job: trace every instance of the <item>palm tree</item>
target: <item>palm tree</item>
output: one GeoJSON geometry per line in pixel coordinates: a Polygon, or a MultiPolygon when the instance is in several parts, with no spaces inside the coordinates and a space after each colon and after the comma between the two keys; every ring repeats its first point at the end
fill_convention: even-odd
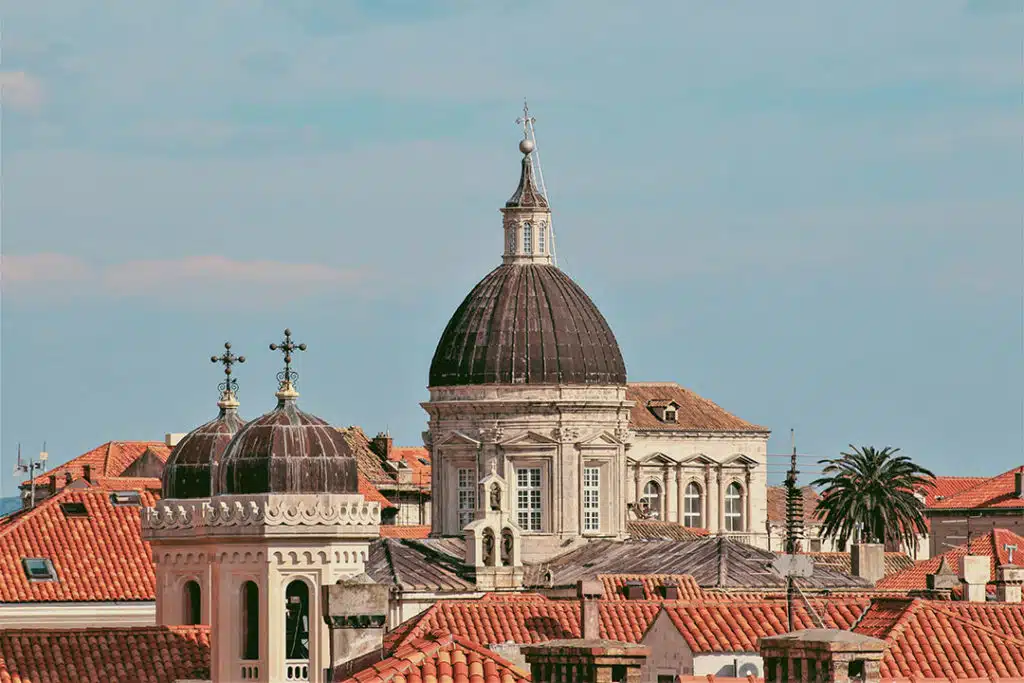
{"type": "Polygon", "coordinates": [[[914,493],[932,488],[934,476],[930,471],[917,465],[906,456],[896,455],[900,449],[888,447],[879,450],[869,446],[858,448],[850,444],[850,453],[842,452],[840,458],[818,461],[825,466],[822,477],[813,482],[811,486],[824,486],[817,511],[822,518],[822,536],[833,536],[842,548],[859,529],[861,542],[898,543],[902,546],[916,548],[918,534],[928,533],[923,511],[924,504],[914,493]]]}

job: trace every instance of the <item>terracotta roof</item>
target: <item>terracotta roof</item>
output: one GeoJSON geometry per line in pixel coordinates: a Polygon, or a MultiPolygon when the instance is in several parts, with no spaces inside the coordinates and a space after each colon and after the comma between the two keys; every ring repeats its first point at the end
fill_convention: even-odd
{"type": "Polygon", "coordinates": [[[70,630],[0,629],[0,680],[4,683],[108,683],[115,681],[138,683],[171,683],[183,679],[209,679],[210,653],[209,628],[204,626],[173,627],[155,626],[130,628],[95,628],[70,630]]]}
{"type": "MultiPolygon", "coordinates": [[[[0,603],[68,601],[123,601],[155,599],[155,574],[150,547],[141,538],[140,506],[114,506],[109,489],[67,489],[0,527],[0,603]],[[29,581],[22,566],[22,558],[50,559],[57,581],[29,581]],[[82,503],[88,516],[69,517],[64,514],[60,503],[82,503]]],[[[154,506],[158,496],[144,490],[140,495],[141,506],[154,506]]]]}
{"type": "MultiPolygon", "coordinates": [[[[812,558],[816,567],[823,566],[848,574],[852,571],[850,552],[814,552],[812,553],[804,553],[812,558]]],[[[894,574],[914,566],[914,561],[904,552],[884,552],[885,575],[894,574]]]]}
{"type": "Polygon", "coordinates": [[[412,473],[412,483],[419,486],[431,486],[431,456],[430,451],[423,447],[393,447],[388,458],[391,461],[397,461],[407,463],[412,473]]]}
{"type": "Polygon", "coordinates": [[[65,472],[70,472],[75,480],[84,478],[84,465],[88,464],[91,468],[91,477],[116,477],[124,473],[148,448],[159,459],[165,462],[172,451],[164,442],[154,441],[110,441],[38,476],[35,480],[37,486],[48,484],[49,476],[53,475],[57,477],[58,490],[64,487],[65,479],[65,472]]]}
{"type": "Polygon", "coordinates": [[[626,584],[635,582],[641,584],[643,600],[660,600],[665,599],[661,588],[667,585],[674,585],[678,587],[679,600],[700,600],[705,598],[704,592],[691,576],[683,574],[604,574],[597,577],[604,583],[604,600],[626,600],[626,584]]]}
{"type": "Polygon", "coordinates": [[[1024,471],[1024,467],[1018,466],[1000,475],[986,480],[975,486],[962,491],[940,501],[936,501],[930,508],[935,510],[956,509],[1002,508],[1012,509],[1024,508],[1024,497],[1020,497],[1015,494],[1015,476],[1018,471],[1024,471]]]}
{"type": "Polygon", "coordinates": [[[988,480],[988,477],[935,476],[933,480],[934,486],[925,490],[925,503],[926,507],[930,507],[941,500],[952,496],[963,491],[974,487],[988,480]]]}
{"type": "Polygon", "coordinates": [[[626,523],[628,533],[631,538],[637,540],[675,540],[684,541],[695,540],[709,535],[708,529],[687,527],[675,522],[654,520],[631,520],[626,523]]]}
{"type": "Polygon", "coordinates": [[[423,539],[428,537],[432,528],[428,525],[389,525],[380,525],[380,536],[384,538],[403,539],[423,539]]]}
{"type": "Polygon", "coordinates": [[[889,646],[882,663],[881,672],[883,676],[941,676],[963,680],[967,678],[984,676],[1002,678],[1024,675],[1024,605],[1000,603],[942,602],[916,599],[912,600],[879,600],[874,602],[854,629],[858,633],[887,639],[889,646]]]}
{"type": "MultiPolygon", "coordinates": [[[[968,544],[963,544],[943,554],[935,556],[927,560],[918,561],[906,569],[886,576],[876,584],[876,588],[883,590],[925,590],[927,586],[927,575],[936,572],[943,557],[952,571],[959,571],[960,559],[968,553],[968,544]]],[[[970,543],[970,555],[986,555],[997,560],[999,564],[1009,564],[1008,552],[1004,546],[1008,544],[1024,549],[1024,537],[1004,529],[996,529],[972,539],[970,543]]],[[[991,559],[991,571],[990,580],[995,580],[996,561],[991,559]]]]}
{"type": "Polygon", "coordinates": [[[395,508],[396,506],[380,492],[376,486],[369,481],[360,473],[357,473],[358,493],[363,495],[366,500],[372,502],[374,501],[380,503],[382,509],[387,508],[395,508]]]}
{"type": "MultiPolygon", "coordinates": [[[[786,511],[786,488],[782,486],[768,486],[767,491],[767,510],[768,520],[772,525],[784,526],[787,518],[786,511]]],[[[817,526],[821,523],[817,513],[817,508],[820,496],[811,486],[805,486],[800,489],[803,501],[803,519],[805,526],[817,526]]]]}
{"type": "Polygon", "coordinates": [[[401,683],[420,681],[447,681],[455,683],[525,683],[530,680],[529,674],[485,647],[442,630],[435,630],[421,636],[410,639],[395,650],[391,656],[355,674],[347,681],[362,683],[382,683],[390,681],[401,683]]]}
{"type": "Polygon", "coordinates": [[[118,490],[145,490],[160,494],[162,485],[161,479],[154,477],[99,477],[94,479],[89,483],[85,483],[83,479],[78,482],[84,488],[98,488],[111,491],[118,490]]]}
{"type": "Polygon", "coordinates": [[[728,412],[713,402],[673,382],[634,382],[626,385],[626,399],[636,403],[631,410],[631,426],[637,430],[713,431],[764,432],[770,432],[768,428],[750,423],[728,412]],[[678,408],[675,422],[662,422],[648,406],[650,401],[659,399],[670,400],[678,404],[678,408]]]}
{"type": "Polygon", "coordinates": [[[348,443],[357,461],[359,473],[363,475],[367,480],[377,485],[393,483],[394,479],[390,473],[386,471],[380,457],[370,449],[370,440],[359,426],[350,426],[346,428],[336,428],[341,432],[348,443]]]}

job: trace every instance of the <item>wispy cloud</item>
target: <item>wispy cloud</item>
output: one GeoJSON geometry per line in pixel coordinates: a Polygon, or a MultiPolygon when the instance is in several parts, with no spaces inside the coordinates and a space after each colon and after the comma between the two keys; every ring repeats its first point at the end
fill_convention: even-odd
{"type": "Polygon", "coordinates": [[[18,300],[39,298],[65,300],[89,297],[144,298],[169,303],[215,303],[219,301],[234,306],[247,303],[280,304],[298,297],[352,288],[366,279],[369,273],[355,269],[340,269],[313,263],[292,263],[264,260],[240,261],[217,255],[190,256],[178,259],[144,259],[106,265],[96,265],[74,256],[57,253],[39,253],[20,255],[5,255],[0,262],[4,293],[18,300]]]}
{"type": "Polygon", "coordinates": [[[42,104],[44,97],[43,88],[39,80],[23,71],[10,72],[0,72],[0,102],[17,110],[35,110],[42,104]]]}

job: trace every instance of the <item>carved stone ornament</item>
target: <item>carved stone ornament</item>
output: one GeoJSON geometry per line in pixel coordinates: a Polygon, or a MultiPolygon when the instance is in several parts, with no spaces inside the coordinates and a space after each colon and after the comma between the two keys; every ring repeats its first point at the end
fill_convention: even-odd
{"type": "Polygon", "coordinates": [[[432,431],[424,431],[420,433],[424,445],[426,449],[431,450],[433,446],[433,435],[432,431]]]}
{"type": "Polygon", "coordinates": [[[504,428],[496,424],[490,427],[480,428],[478,433],[480,441],[487,443],[496,443],[502,440],[504,433],[504,428]]]}
{"type": "Polygon", "coordinates": [[[573,443],[579,440],[580,434],[580,429],[569,426],[560,426],[552,430],[552,435],[554,439],[562,443],[573,443]]]}
{"type": "Polygon", "coordinates": [[[175,505],[158,504],[156,508],[144,508],[141,517],[142,529],[152,531],[206,527],[287,526],[304,526],[327,525],[359,526],[380,524],[380,504],[355,498],[351,500],[326,500],[322,497],[303,500],[292,500],[263,497],[237,498],[229,501],[217,500],[175,505]]]}
{"type": "Polygon", "coordinates": [[[614,436],[620,441],[626,444],[632,443],[635,435],[633,431],[627,427],[620,426],[615,429],[614,436]]]}

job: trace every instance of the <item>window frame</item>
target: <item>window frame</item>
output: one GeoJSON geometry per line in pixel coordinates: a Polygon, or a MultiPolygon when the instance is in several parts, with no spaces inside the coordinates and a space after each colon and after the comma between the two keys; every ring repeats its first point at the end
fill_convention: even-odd
{"type": "Polygon", "coordinates": [[[736,533],[745,531],[744,509],[746,492],[743,486],[737,481],[732,481],[726,488],[723,503],[723,512],[725,531],[731,533],[736,533]],[[736,510],[730,511],[730,504],[735,504],[736,510]],[[737,526],[738,522],[738,528],[729,528],[732,526],[737,526]],[[730,492],[737,491],[735,495],[730,492]]]}
{"type": "Polygon", "coordinates": [[[456,521],[459,532],[475,519],[475,515],[477,503],[477,475],[475,467],[467,467],[457,466],[455,470],[456,490],[456,521]],[[462,474],[467,474],[464,482],[462,474]]]}
{"type": "Polygon", "coordinates": [[[662,508],[664,501],[664,487],[662,483],[653,478],[649,478],[644,485],[641,497],[639,502],[647,504],[649,518],[661,521],[664,516],[662,508]],[[657,507],[650,505],[651,494],[647,491],[652,484],[657,488],[657,507]]]}
{"type": "Polygon", "coordinates": [[[584,465],[582,469],[582,489],[581,508],[582,528],[584,533],[599,533],[601,529],[602,516],[601,511],[602,498],[601,493],[601,467],[596,465],[584,465]],[[593,483],[588,483],[588,474],[595,476],[593,483]],[[593,499],[588,501],[588,493],[593,499]]]}
{"type": "Polygon", "coordinates": [[[522,249],[525,254],[533,254],[533,224],[529,221],[524,221],[522,228],[522,249]]]}
{"type": "Polygon", "coordinates": [[[526,533],[539,533],[545,530],[545,484],[544,467],[538,464],[515,464],[516,484],[516,523],[526,533]],[[527,483],[523,485],[521,476],[523,472],[527,473],[527,483]],[[524,494],[527,494],[526,506],[522,505],[524,494]],[[536,473],[536,484],[533,480],[533,473],[536,473]]]}
{"type": "Polygon", "coordinates": [[[23,571],[28,581],[32,583],[38,583],[55,582],[59,581],[55,568],[50,558],[30,557],[23,557],[21,560],[23,571]],[[45,576],[36,574],[29,566],[35,563],[42,563],[42,568],[47,571],[45,576]]]}
{"type": "Polygon", "coordinates": [[[685,484],[683,498],[684,504],[682,514],[682,522],[684,526],[691,528],[704,528],[704,523],[703,519],[704,515],[704,493],[703,489],[697,481],[691,481],[685,484]],[[690,508],[691,501],[696,501],[696,510],[691,512],[690,508]],[[697,523],[691,525],[690,521],[695,518],[697,523]],[[697,495],[691,495],[691,490],[695,490],[697,495]]]}
{"type": "Polygon", "coordinates": [[[543,254],[548,253],[546,252],[547,246],[547,242],[546,238],[547,228],[546,223],[542,222],[538,225],[537,238],[537,247],[538,253],[543,254]]]}

